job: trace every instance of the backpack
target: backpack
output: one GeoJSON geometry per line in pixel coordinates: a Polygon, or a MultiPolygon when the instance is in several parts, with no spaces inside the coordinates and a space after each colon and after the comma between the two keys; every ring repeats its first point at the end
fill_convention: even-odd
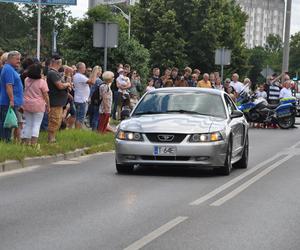
{"type": "Polygon", "coordinates": [[[102,100],[100,100],[100,86],[97,88],[96,88],[91,97],[91,104],[95,106],[100,106],[102,100]]]}
{"type": "MultiPolygon", "coordinates": [[[[97,106],[101,106],[100,105],[102,101],[102,98],[100,98],[100,86],[102,85],[101,83],[97,89],[96,87],[96,89],[93,93],[91,97],[91,105],[97,106]]],[[[107,89],[107,92],[109,92],[109,86],[107,89]]]]}

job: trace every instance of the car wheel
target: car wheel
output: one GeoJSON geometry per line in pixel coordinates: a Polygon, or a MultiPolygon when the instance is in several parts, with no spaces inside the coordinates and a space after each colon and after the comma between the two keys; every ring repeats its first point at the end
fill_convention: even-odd
{"type": "Polygon", "coordinates": [[[248,167],[248,163],[249,147],[249,139],[247,134],[246,140],[243,151],[242,158],[237,162],[233,165],[234,168],[245,169],[248,167]]]}
{"type": "Polygon", "coordinates": [[[119,174],[128,174],[133,172],[134,168],[134,166],[132,165],[128,165],[120,164],[116,163],[116,169],[119,174]]]}
{"type": "Polygon", "coordinates": [[[214,170],[216,174],[226,176],[230,175],[230,174],[232,167],[231,158],[232,160],[232,143],[231,138],[228,144],[227,152],[225,161],[224,166],[219,168],[215,168],[214,170]]]}

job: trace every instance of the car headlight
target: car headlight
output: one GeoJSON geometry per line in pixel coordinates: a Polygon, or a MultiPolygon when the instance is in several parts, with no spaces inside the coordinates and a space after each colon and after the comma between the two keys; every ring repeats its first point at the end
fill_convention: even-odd
{"type": "Polygon", "coordinates": [[[116,138],[120,140],[135,141],[142,141],[144,140],[142,135],[141,133],[133,132],[128,132],[120,130],[119,130],[116,137],[118,137],[116,138]]]}
{"type": "Polygon", "coordinates": [[[200,142],[214,142],[223,140],[223,138],[220,132],[216,132],[212,133],[198,134],[192,134],[189,139],[189,142],[195,142],[193,143],[200,142]]]}

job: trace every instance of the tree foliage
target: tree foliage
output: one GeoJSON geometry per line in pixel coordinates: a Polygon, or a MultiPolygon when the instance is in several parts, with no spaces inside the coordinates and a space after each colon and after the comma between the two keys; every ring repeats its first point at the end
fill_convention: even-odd
{"type": "Polygon", "coordinates": [[[0,46],[4,51],[15,50],[25,51],[30,45],[30,39],[29,35],[27,31],[28,27],[29,27],[26,21],[24,20],[22,11],[18,7],[17,5],[9,3],[0,3],[0,29],[1,33],[0,38],[0,46]]]}
{"type": "Polygon", "coordinates": [[[233,50],[233,54],[231,70],[240,69],[245,65],[246,61],[243,35],[247,18],[246,14],[232,0],[198,0],[193,1],[171,0],[142,0],[133,9],[133,31],[136,37],[151,51],[151,62],[152,66],[160,65],[167,66],[178,65],[176,66],[189,65],[192,67],[199,67],[205,71],[211,71],[215,69],[214,60],[214,53],[217,48],[224,47],[233,50]]]}
{"type": "MultiPolygon", "coordinates": [[[[0,46],[4,51],[15,50],[19,50],[24,56],[32,56],[36,55],[37,27],[37,7],[35,4],[31,5],[21,5],[10,3],[0,3],[0,25],[1,29],[0,46]]],[[[41,55],[46,57],[51,55],[52,39],[52,32],[54,28],[57,30],[63,30],[66,25],[70,12],[66,10],[63,6],[48,6],[42,5],[41,34],[41,55]]]]}
{"type": "Polygon", "coordinates": [[[283,47],[283,45],[282,38],[277,34],[271,34],[267,37],[266,41],[266,45],[265,48],[268,52],[272,53],[276,53],[281,51],[283,47]]]}
{"type": "MultiPolygon", "coordinates": [[[[64,6],[42,5],[41,8],[41,16],[42,14],[41,23],[41,55],[45,57],[51,55],[52,47],[52,33],[54,30],[58,31],[62,31],[66,26],[68,19],[70,15],[70,11],[66,10],[64,6]]],[[[28,4],[29,5],[24,5],[21,9],[25,20],[30,28],[28,33],[34,35],[34,39],[36,38],[37,30],[37,19],[38,11],[36,5],[28,4]]],[[[57,34],[61,35],[60,32],[57,34]]]]}
{"type": "Polygon", "coordinates": [[[118,48],[110,49],[108,51],[108,69],[114,70],[116,63],[128,63],[134,68],[138,70],[141,75],[145,79],[148,74],[148,66],[150,58],[149,51],[134,38],[128,40],[127,29],[128,27],[126,21],[121,16],[113,14],[108,6],[97,6],[89,10],[86,17],[78,20],[74,20],[70,27],[66,28],[62,40],[63,47],[61,51],[65,59],[70,63],[74,63],[82,61],[89,65],[103,65],[103,60],[104,50],[100,48],[93,48],[93,23],[96,22],[106,21],[118,23],[120,28],[119,40],[119,44],[118,48]]]}
{"type": "Polygon", "coordinates": [[[290,71],[296,73],[297,71],[299,75],[300,71],[300,32],[299,32],[292,36],[291,40],[290,49],[290,71]]]}

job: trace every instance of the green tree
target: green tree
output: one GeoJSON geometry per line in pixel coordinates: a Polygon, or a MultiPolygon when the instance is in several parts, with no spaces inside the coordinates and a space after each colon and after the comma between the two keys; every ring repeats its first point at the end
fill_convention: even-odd
{"type": "Polygon", "coordinates": [[[136,39],[132,38],[128,41],[127,29],[128,27],[126,22],[122,16],[113,14],[108,6],[104,6],[100,5],[88,11],[87,17],[77,20],[73,20],[70,26],[65,28],[62,39],[63,47],[61,51],[64,57],[68,62],[73,64],[79,61],[82,61],[91,66],[96,65],[103,65],[103,61],[104,50],[100,48],[94,48],[92,35],[93,31],[93,23],[99,21],[106,21],[118,23],[120,27],[119,40],[119,48],[108,49],[108,69],[114,70],[117,63],[128,63],[139,72],[141,76],[145,79],[148,74],[148,66],[150,58],[149,52],[136,39]]]}
{"type": "Polygon", "coordinates": [[[290,72],[297,73],[297,71],[299,75],[300,69],[300,32],[299,32],[295,34],[291,37],[290,50],[290,72]]]}
{"type": "Polygon", "coordinates": [[[154,53],[165,60],[163,64],[167,63],[171,65],[179,64],[177,58],[181,58],[180,62],[193,67],[199,67],[204,71],[211,71],[215,69],[214,60],[214,52],[216,48],[225,47],[233,50],[231,70],[234,71],[238,69],[246,73],[246,58],[243,35],[247,16],[235,2],[230,0],[216,0],[212,1],[202,0],[193,1],[171,0],[141,0],[140,3],[133,8],[133,30],[134,34],[142,44],[151,51],[151,65],[156,64],[154,53]],[[173,58],[170,54],[179,52],[179,56],[173,58]]]}
{"type": "Polygon", "coordinates": [[[27,51],[30,46],[30,40],[31,36],[28,32],[29,25],[24,18],[23,14],[17,5],[12,3],[0,3],[0,17],[1,15],[0,22],[1,33],[0,40],[0,46],[4,51],[17,50],[23,53],[27,51]]]}
{"type": "Polygon", "coordinates": [[[267,55],[267,54],[264,48],[262,47],[255,47],[249,51],[250,55],[249,58],[249,62],[248,62],[251,68],[248,73],[248,76],[254,84],[260,82],[264,80],[260,73],[263,69],[265,67],[265,63],[267,55]]]}
{"type": "Polygon", "coordinates": [[[267,37],[266,42],[265,49],[269,52],[273,53],[277,53],[281,51],[283,47],[283,45],[282,38],[277,34],[271,34],[267,37]]]}
{"type": "MultiPolygon", "coordinates": [[[[41,21],[41,56],[47,57],[51,55],[52,45],[52,34],[53,30],[62,31],[66,26],[70,17],[70,11],[66,10],[65,6],[55,5],[42,5],[41,12],[42,16],[41,21]]],[[[32,54],[37,54],[35,49],[36,45],[37,23],[37,6],[32,4],[27,4],[29,5],[24,5],[21,9],[25,20],[28,24],[30,28],[27,31],[27,33],[32,35],[30,40],[32,44],[34,53],[32,54]]],[[[58,40],[61,34],[59,32],[58,40]]]]}
{"type": "Polygon", "coordinates": [[[175,11],[169,10],[158,18],[158,30],[154,34],[154,38],[151,44],[150,55],[151,53],[151,61],[153,66],[163,67],[163,68],[176,66],[181,68],[185,66],[187,62],[187,56],[185,53],[185,45],[186,43],[183,38],[180,37],[180,26],[176,20],[176,15],[175,11]]]}

